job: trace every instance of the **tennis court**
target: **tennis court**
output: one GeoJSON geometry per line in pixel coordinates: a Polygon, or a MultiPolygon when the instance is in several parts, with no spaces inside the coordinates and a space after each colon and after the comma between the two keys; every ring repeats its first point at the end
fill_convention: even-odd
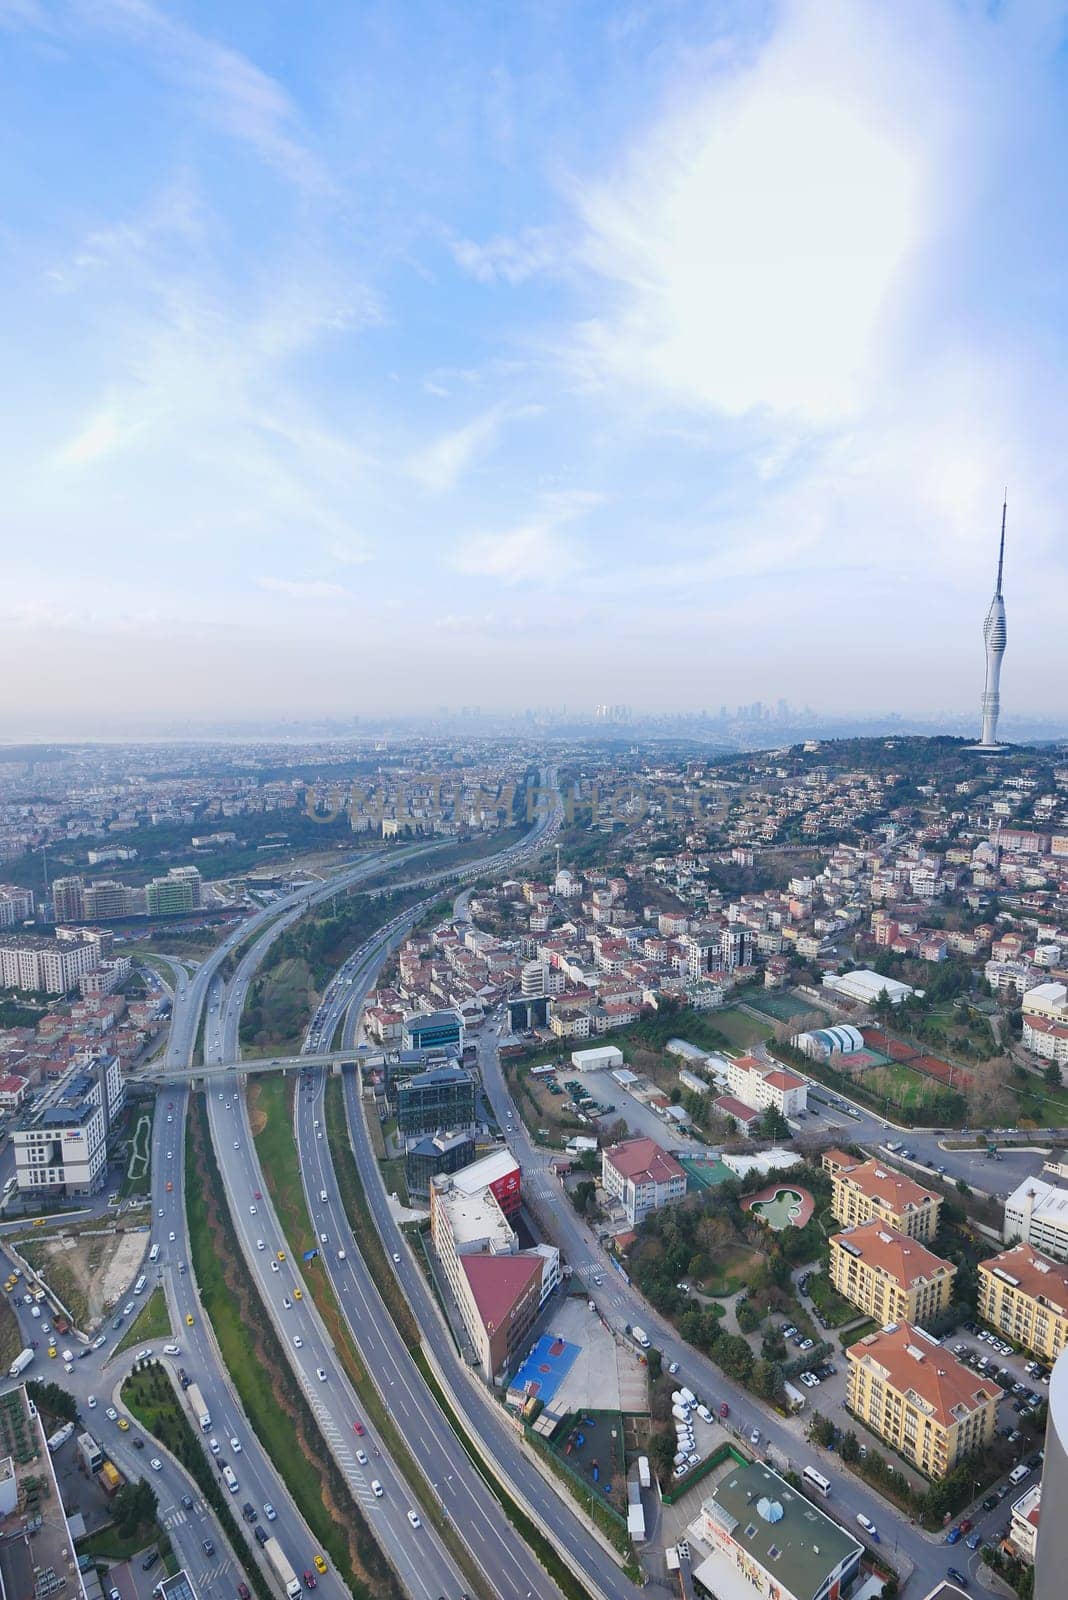
{"type": "Polygon", "coordinates": [[[735,1176],[729,1167],[717,1159],[702,1160],[681,1156],[680,1162],[691,1184],[698,1188],[711,1188],[735,1176]]]}
{"type": "Polygon", "coordinates": [[[508,1386],[511,1391],[521,1391],[528,1397],[534,1397],[546,1404],[550,1403],[579,1353],[579,1346],[546,1334],[540,1338],[532,1351],[517,1371],[508,1386]]]}

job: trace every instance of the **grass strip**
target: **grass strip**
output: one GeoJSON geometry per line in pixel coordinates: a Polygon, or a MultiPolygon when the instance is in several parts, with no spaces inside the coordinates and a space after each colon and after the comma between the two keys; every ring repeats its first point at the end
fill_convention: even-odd
{"type": "Polygon", "coordinates": [[[420,1332],[408,1301],[387,1259],[376,1224],[368,1206],[349,1140],[341,1078],[329,1078],[325,1090],[325,1117],[328,1141],[336,1179],[349,1223],[368,1269],[395,1324],[410,1351],[414,1353],[420,1347],[420,1332]]]}
{"type": "Polygon", "coordinates": [[[325,1442],[245,1262],[223,1196],[223,1186],[213,1148],[203,1093],[194,1098],[188,1123],[186,1151],[186,1195],[192,1257],[202,1302],[209,1316],[225,1362],[251,1426],[282,1478],[301,1515],[358,1600],[402,1600],[403,1589],[325,1442]]]}
{"type": "Polygon", "coordinates": [[[124,1382],[121,1392],[122,1403],[148,1433],[159,1440],[189,1473],[214,1513],[242,1566],[243,1571],[259,1600],[277,1600],[273,1590],[251,1554],[250,1548],[186,1415],[170,1380],[160,1363],[146,1363],[124,1382]]]}
{"type": "MultiPolygon", "coordinates": [[[[298,1083],[298,1078],[257,1078],[249,1087],[250,1116],[267,1186],[294,1256],[317,1245],[302,1187],[293,1132],[292,1094],[298,1083]]],[[[347,1320],[343,1316],[323,1261],[318,1257],[310,1262],[300,1261],[300,1268],[351,1384],[393,1460],[413,1490],[426,1478],[394,1423],[360,1355],[347,1320]]],[[[432,1522],[474,1588],[481,1587],[481,1573],[451,1520],[442,1513],[434,1494],[426,1494],[421,1503],[422,1514],[432,1522]]]]}
{"type": "Polygon", "coordinates": [[[552,1544],[488,1468],[465,1425],[456,1414],[432,1371],[422,1349],[413,1352],[413,1359],[442,1412],[478,1473],[501,1506],[512,1526],[529,1547],[568,1600],[589,1600],[589,1594],[558,1554],[552,1544]]]}
{"type": "Polygon", "coordinates": [[[116,1346],[113,1355],[151,1339],[168,1338],[173,1333],[163,1288],[158,1286],[152,1292],[121,1341],[116,1346]]]}

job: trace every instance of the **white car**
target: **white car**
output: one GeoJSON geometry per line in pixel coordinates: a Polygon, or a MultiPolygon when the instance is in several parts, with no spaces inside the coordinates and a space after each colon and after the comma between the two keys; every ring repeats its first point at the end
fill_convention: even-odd
{"type": "Polygon", "coordinates": [[[152,1457],[150,1460],[150,1466],[153,1471],[158,1472],[162,1471],[162,1461],[157,1457],[152,1457]]]}
{"type": "Polygon", "coordinates": [[[295,1335],[293,1341],[294,1346],[297,1350],[303,1348],[303,1340],[301,1336],[295,1335]]]}
{"type": "Polygon", "coordinates": [[[239,1151],[240,1147],[239,1141],[235,1141],[233,1147],[235,1151],[239,1151]]]}
{"type": "Polygon", "coordinates": [[[288,1296],[283,1296],[283,1308],[287,1310],[292,1309],[292,1302],[288,1296]]]}
{"type": "Polygon", "coordinates": [[[754,1428],[750,1435],[750,1443],[754,1446],[758,1445],[760,1438],[760,1431],[758,1428],[754,1428]]]}
{"type": "Polygon", "coordinates": [[[358,1463],[362,1466],[368,1465],[368,1458],[365,1452],[361,1449],[356,1451],[356,1458],[358,1463]]]}
{"type": "Polygon", "coordinates": [[[414,1510],[409,1509],[407,1513],[407,1518],[413,1529],[418,1529],[422,1526],[420,1517],[414,1510]]]}
{"type": "Polygon", "coordinates": [[[158,1218],[163,1218],[164,1214],[164,1209],[159,1207],[158,1214],[158,1218]]]}
{"type": "Polygon", "coordinates": [[[170,1231],[168,1235],[168,1240],[172,1243],[176,1241],[176,1235],[174,1231],[170,1231]]]}
{"type": "Polygon", "coordinates": [[[399,1253],[395,1252],[392,1255],[393,1262],[396,1264],[400,1264],[401,1258],[399,1253]]]}
{"type": "Polygon", "coordinates": [[[270,1264],[272,1271],[277,1273],[280,1270],[278,1262],[273,1259],[270,1264]]]}
{"type": "Polygon", "coordinates": [[[376,1479],[371,1481],[371,1488],[374,1495],[379,1498],[383,1497],[384,1491],[381,1482],[376,1479]]]}
{"type": "Polygon", "coordinates": [[[316,1370],[318,1380],[324,1383],[327,1379],[327,1373],[323,1368],[319,1367],[316,1370]]]}
{"type": "Polygon", "coordinates": [[[170,1356],[179,1356],[181,1352],[180,1348],[177,1344],[171,1343],[163,1346],[163,1353],[170,1356]]]}
{"type": "Polygon", "coordinates": [[[219,1455],[220,1447],[217,1438],[211,1437],[208,1442],[210,1451],[215,1456],[219,1455]]]}
{"type": "Polygon", "coordinates": [[[110,1406],[106,1408],[106,1415],[108,1419],[114,1422],[118,1421],[118,1413],[114,1408],[110,1406]]]}
{"type": "Polygon", "coordinates": [[[277,1517],[277,1513],[272,1503],[266,1501],[263,1505],[264,1515],[268,1521],[274,1521],[277,1517]]]}
{"type": "Polygon", "coordinates": [[[872,1536],[876,1536],[876,1526],[867,1516],[862,1513],[857,1513],[856,1520],[863,1530],[872,1536]]]}
{"type": "Polygon", "coordinates": [[[240,1442],[237,1438],[232,1436],[229,1441],[231,1448],[235,1454],[242,1453],[242,1446],[240,1442]]]}
{"type": "Polygon", "coordinates": [[[256,1246],[258,1251],[263,1251],[265,1248],[265,1243],[262,1239],[258,1239],[256,1246]]]}
{"type": "Polygon", "coordinates": [[[347,1260],[345,1248],[340,1248],[337,1253],[337,1259],[342,1262],[347,1260]]]}
{"type": "Polygon", "coordinates": [[[90,1409],[97,1407],[97,1400],[95,1395],[90,1394],[87,1398],[87,1404],[90,1409]]]}
{"type": "Polygon", "coordinates": [[[257,1215],[257,1208],[255,1204],[250,1204],[249,1209],[249,1213],[252,1217],[257,1215]]]}
{"type": "Polygon", "coordinates": [[[320,1242],[324,1244],[328,1243],[328,1238],[327,1233],[323,1232],[319,1234],[320,1242]]]}

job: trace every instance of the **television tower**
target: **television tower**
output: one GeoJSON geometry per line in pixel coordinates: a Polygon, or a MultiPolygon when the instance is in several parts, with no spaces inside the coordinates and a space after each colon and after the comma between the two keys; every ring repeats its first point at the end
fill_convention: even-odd
{"type": "Polygon", "coordinates": [[[982,705],[981,735],[977,750],[998,751],[1006,748],[998,743],[997,728],[1000,706],[999,686],[1001,666],[1007,640],[1005,608],[1002,593],[1002,587],[1007,497],[1006,493],[1003,509],[996,589],[985,619],[983,633],[986,655],[986,674],[982,705]]]}

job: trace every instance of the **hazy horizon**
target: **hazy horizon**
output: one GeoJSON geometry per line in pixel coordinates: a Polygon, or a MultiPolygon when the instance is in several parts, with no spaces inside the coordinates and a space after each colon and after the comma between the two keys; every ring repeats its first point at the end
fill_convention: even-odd
{"type": "Polygon", "coordinates": [[[1068,111],[1065,8],[1052,3],[986,9],[931,0],[701,5],[697,0],[555,9],[536,3],[319,6],[313,20],[239,0],[217,13],[187,0],[0,0],[6,226],[0,251],[7,386],[0,661],[22,690],[0,715],[0,738],[54,737],[59,729],[433,714],[432,707],[627,704],[652,715],[787,697],[834,716],[971,717],[978,732],[983,620],[994,583],[1002,493],[1009,484],[1003,725],[1062,718],[1068,673],[1066,496],[1068,111]]]}

